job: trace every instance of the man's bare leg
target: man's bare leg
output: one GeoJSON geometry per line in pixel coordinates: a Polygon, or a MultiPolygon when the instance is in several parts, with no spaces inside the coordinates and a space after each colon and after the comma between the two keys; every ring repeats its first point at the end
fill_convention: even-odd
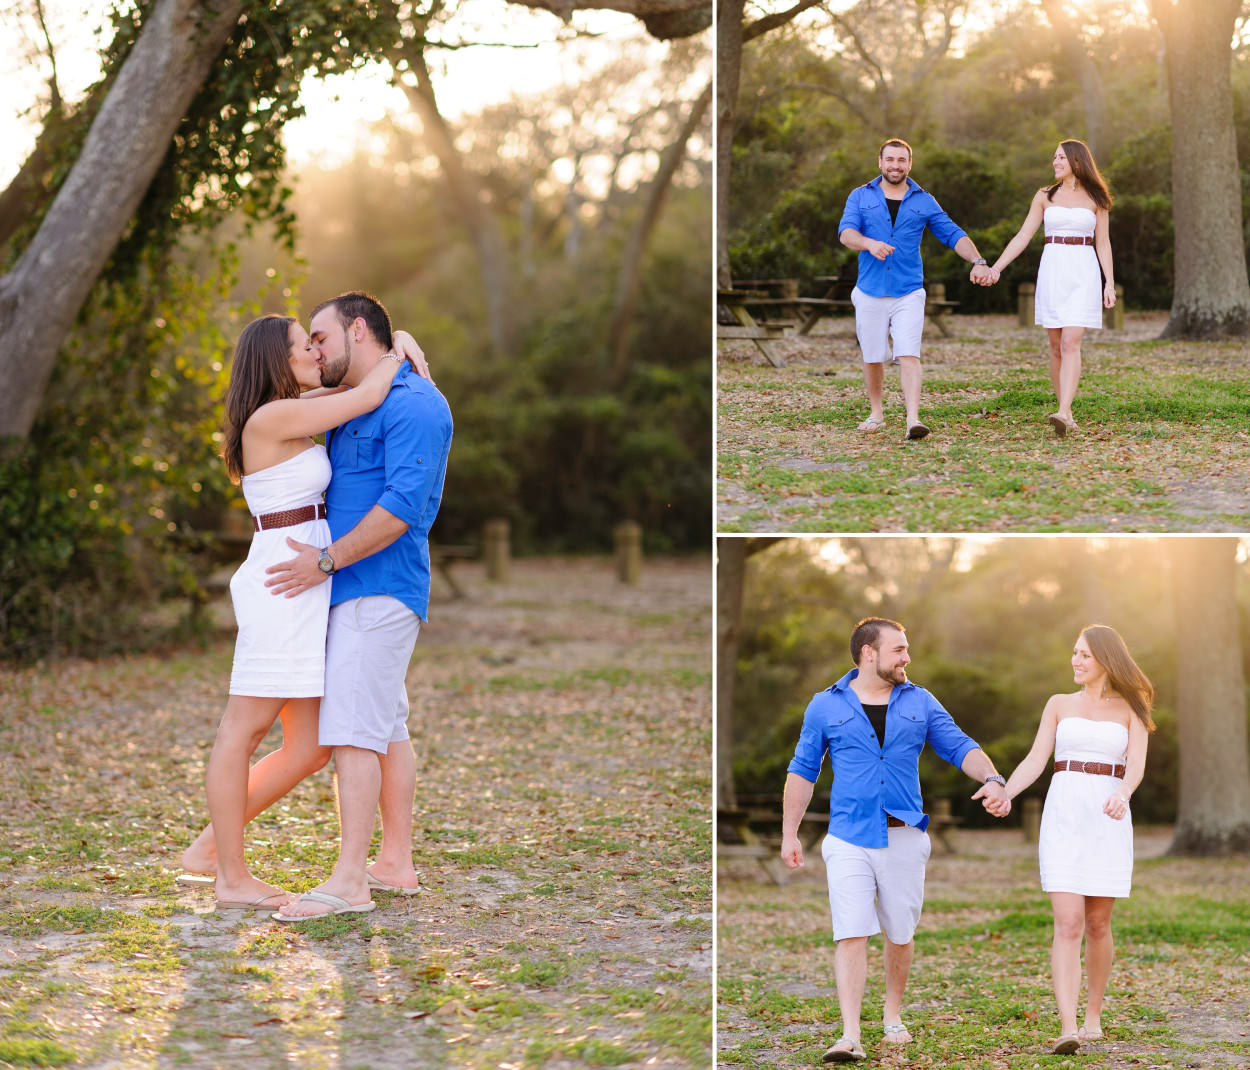
{"type": "Polygon", "coordinates": [[[867,968],[867,936],[838,940],[835,947],[835,980],[842,1021],[842,1035],[854,1041],[857,1046],[861,1043],[861,1031],[860,1020],[867,968]]]}
{"type": "MultiPolygon", "coordinates": [[[[289,699],[279,712],[283,728],[282,745],[252,765],[248,773],[244,824],[251,820],[289,792],[304,779],[324,767],[330,758],[331,749],[317,744],[317,723],[320,698],[289,699]]],[[[179,864],[189,873],[215,875],[217,871],[217,847],[213,827],[210,822],[182,854],[179,864]]]]}
{"type": "MultiPolygon", "coordinates": [[[[347,745],[333,747],[337,782],[341,840],[338,860],[329,878],[315,889],[341,898],[352,904],[363,904],[371,899],[365,871],[376,818],[381,786],[381,770],[378,752],[347,745]]],[[[296,900],[281,912],[289,917],[322,915],[329,910],[324,903],[296,900]]]]}
{"type": "MultiPolygon", "coordinates": [[[[883,1015],[883,1025],[887,1027],[900,1025],[902,1002],[914,953],[914,940],[904,944],[896,944],[883,936],[886,980],[886,991],[883,1015]]],[[[885,1034],[886,1043],[906,1043],[911,1040],[910,1034],[904,1030],[885,1034]]]]}
{"type": "MultiPolygon", "coordinates": [[[[863,368],[866,388],[870,405],[870,417],[864,422],[875,421],[883,421],[883,399],[884,367],[883,363],[864,363],[863,368]]],[[[863,424],[860,429],[866,429],[863,424]]]]}
{"type": "Polygon", "coordinates": [[[390,742],[387,752],[380,760],[381,773],[380,806],[382,826],[382,843],[376,861],[368,870],[375,878],[389,885],[414,888],[419,886],[419,879],[412,862],[413,812],[417,767],[416,759],[410,740],[390,742]]]}
{"type": "Polygon", "coordinates": [[[923,372],[919,358],[914,356],[899,356],[898,360],[900,367],[900,376],[906,414],[907,425],[909,429],[918,425],[922,426],[918,413],[922,387],[923,372]]]}

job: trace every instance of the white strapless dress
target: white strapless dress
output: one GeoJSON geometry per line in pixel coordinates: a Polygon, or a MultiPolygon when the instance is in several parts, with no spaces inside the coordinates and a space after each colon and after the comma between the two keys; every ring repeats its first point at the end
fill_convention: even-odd
{"type": "MultiPolygon", "coordinates": [[[[1102,277],[1094,245],[1045,244],[1040,262],[1035,295],[1035,323],[1046,328],[1070,326],[1101,328],[1103,324],[1102,277]]],[[[1046,236],[1094,236],[1096,214],[1088,209],[1052,205],[1044,208],[1044,232],[1046,236]]]]}
{"type": "MultiPolygon", "coordinates": [[[[1042,815],[1039,840],[1039,857],[1043,891],[1072,892],[1089,896],[1124,897],[1129,896],[1133,863],[1133,832],[1130,812],[1118,821],[1102,812],[1103,802],[1121,786],[1122,778],[1071,771],[1053,772],[1042,815]]],[[[1059,721],[1056,732],[1055,761],[1074,760],[1123,765],[1127,759],[1128,729],[1119,723],[1068,716],[1059,721]]]]}
{"type": "MultiPolygon", "coordinates": [[[[230,587],[238,629],[229,693],[235,695],[292,698],[322,696],[324,688],[326,634],[332,579],[292,598],[274,594],[265,585],[267,567],[294,557],[286,538],[321,548],[332,540],[326,520],[313,520],[290,526],[254,532],[247,558],[232,577],[230,587]]],[[[290,459],[242,478],[242,489],[252,516],[319,504],[332,474],[325,447],[315,445],[290,459]]]]}

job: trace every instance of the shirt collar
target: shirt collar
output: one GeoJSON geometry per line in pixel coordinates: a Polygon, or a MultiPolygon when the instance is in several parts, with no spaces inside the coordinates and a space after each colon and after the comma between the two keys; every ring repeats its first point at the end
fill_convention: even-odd
{"type": "MultiPolygon", "coordinates": [[[[914,190],[924,192],[922,187],[909,176],[906,179],[908,187],[908,193],[914,190]]],[[[866,185],[875,188],[879,190],[885,176],[879,175],[866,185]]],[[[885,197],[883,191],[881,196],[885,197]]]]}
{"type": "MultiPolygon", "coordinates": [[[[832,692],[836,692],[840,691],[845,692],[850,690],[850,683],[859,676],[859,672],[858,668],[854,668],[841,678],[831,686],[828,690],[832,692]]],[[[916,687],[909,678],[904,684],[894,686],[894,690],[904,689],[904,690],[916,687]]]]}

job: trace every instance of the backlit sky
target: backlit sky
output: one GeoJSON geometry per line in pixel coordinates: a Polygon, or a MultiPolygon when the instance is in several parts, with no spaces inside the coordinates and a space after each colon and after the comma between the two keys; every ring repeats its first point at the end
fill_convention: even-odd
{"type": "MultiPolygon", "coordinates": [[[[665,46],[650,39],[634,18],[610,11],[576,14],[573,25],[599,35],[596,39],[555,44],[562,23],[553,15],[525,10],[500,0],[471,0],[446,30],[447,39],[505,41],[512,45],[536,44],[540,47],[482,47],[432,53],[430,59],[441,110],[452,119],[516,95],[530,95],[561,83],[578,81],[623,48],[655,50],[657,62],[665,46]]],[[[297,167],[309,160],[315,131],[318,146],[339,145],[343,159],[351,154],[358,122],[388,113],[407,114],[410,108],[402,92],[388,83],[389,70],[377,67],[323,81],[309,79],[303,88],[307,117],[287,125],[285,132],[291,163],[297,167]]],[[[19,12],[34,5],[16,0],[0,0],[0,17],[7,26],[17,25],[17,45],[0,52],[0,188],[7,184],[20,167],[37,137],[50,69],[35,18],[19,12]]],[[[58,82],[64,97],[77,100],[98,76],[99,30],[107,24],[108,0],[43,0],[51,36],[56,49],[58,82]]],[[[338,162],[321,154],[322,165],[338,162]]]]}

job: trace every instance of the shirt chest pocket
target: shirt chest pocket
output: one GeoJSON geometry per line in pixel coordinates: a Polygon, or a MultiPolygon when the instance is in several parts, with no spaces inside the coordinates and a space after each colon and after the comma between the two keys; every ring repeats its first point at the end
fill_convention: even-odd
{"type": "Polygon", "coordinates": [[[834,714],[827,723],[828,748],[831,755],[846,747],[851,741],[854,736],[856,727],[856,715],[850,711],[834,714]]]}
{"type": "Polygon", "coordinates": [[[895,732],[899,741],[909,746],[923,746],[926,737],[927,727],[926,719],[922,714],[909,710],[894,710],[893,715],[895,732]]]}
{"type": "Polygon", "coordinates": [[[361,426],[352,426],[339,431],[336,435],[339,439],[338,450],[342,463],[362,467],[369,467],[381,462],[381,442],[377,435],[377,426],[368,424],[361,426]]]}

